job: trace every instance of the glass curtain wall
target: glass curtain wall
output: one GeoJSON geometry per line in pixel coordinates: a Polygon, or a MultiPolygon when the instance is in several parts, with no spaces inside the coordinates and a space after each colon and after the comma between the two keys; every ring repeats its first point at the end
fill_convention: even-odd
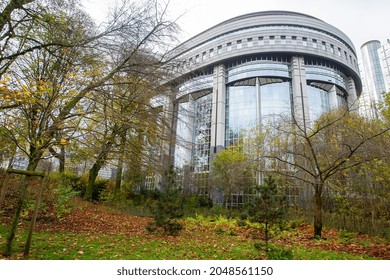
{"type": "Polygon", "coordinates": [[[195,108],[194,133],[194,148],[193,159],[194,171],[198,172],[210,170],[209,169],[210,141],[211,141],[211,127],[212,105],[212,95],[210,93],[202,97],[201,97],[194,102],[195,108]]]}
{"type": "Polygon", "coordinates": [[[309,105],[309,116],[310,120],[314,121],[324,113],[330,111],[330,107],[329,96],[328,91],[318,88],[311,86],[307,86],[308,99],[309,105]]]}
{"type": "Polygon", "coordinates": [[[175,161],[175,167],[182,168],[187,165],[193,166],[195,171],[207,171],[209,166],[210,145],[211,135],[211,125],[212,103],[212,94],[209,93],[193,101],[192,97],[188,96],[189,101],[180,103],[178,105],[178,112],[176,132],[175,161]]]}
{"type": "Polygon", "coordinates": [[[260,122],[264,124],[273,120],[275,116],[286,115],[291,116],[291,82],[277,79],[254,78],[227,86],[226,99],[226,147],[232,145],[236,146],[241,144],[246,131],[254,127],[260,122]]]}
{"type": "MultiPolygon", "coordinates": [[[[283,62],[279,65],[275,61],[267,62],[252,61],[252,62],[236,65],[229,69],[227,75],[225,129],[225,147],[241,145],[246,132],[260,123],[264,125],[274,121],[281,116],[290,117],[292,113],[292,83],[287,64],[283,62]]],[[[175,166],[181,168],[190,164],[196,172],[209,171],[212,106],[212,98],[211,89],[194,92],[181,97],[187,101],[179,103],[176,133],[177,133],[177,141],[175,151],[175,166]]],[[[334,85],[336,86],[337,106],[346,108],[347,104],[347,79],[340,71],[327,65],[322,65],[316,61],[310,61],[306,68],[308,102],[310,120],[314,122],[320,115],[330,110],[332,106],[330,99],[330,91],[334,85]]]]}
{"type": "Polygon", "coordinates": [[[176,128],[176,141],[175,150],[174,163],[175,167],[179,168],[183,168],[185,165],[189,165],[191,162],[192,149],[193,145],[192,143],[193,127],[193,106],[192,102],[187,101],[178,104],[178,108],[176,128]]]}
{"type": "Polygon", "coordinates": [[[252,85],[232,85],[227,87],[226,96],[226,119],[225,138],[226,140],[225,147],[240,145],[246,130],[255,126],[257,117],[257,101],[255,80],[253,78],[252,85]]]}
{"type": "Polygon", "coordinates": [[[330,111],[331,108],[329,92],[334,84],[336,86],[337,104],[336,104],[338,108],[348,108],[347,99],[348,79],[343,73],[329,64],[314,60],[306,61],[305,72],[306,70],[306,78],[308,81],[307,89],[309,106],[309,116],[311,121],[313,122],[323,113],[330,111]],[[321,86],[313,86],[312,82],[316,83],[321,86]]]}

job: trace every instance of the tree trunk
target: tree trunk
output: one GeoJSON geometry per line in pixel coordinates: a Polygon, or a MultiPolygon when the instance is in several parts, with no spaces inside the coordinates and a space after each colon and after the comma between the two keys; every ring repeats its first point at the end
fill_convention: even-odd
{"type": "Polygon", "coordinates": [[[58,160],[59,158],[59,171],[60,173],[64,173],[65,169],[65,146],[63,145],[61,145],[59,157],[58,160]]]}
{"type": "Polygon", "coordinates": [[[317,238],[321,238],[322,232],[322,183],[318,183],[320,184],[316,184],[315,188],[314,201],[314,237],[317,238]]]}
{"type": "Polygon", "coordinates": [[[4,178],[2,182],[2,186],[0,194],[0,212],[1,214],[2,206],[2,205],[4,201],[9,187],[8,180],[10,175],[8,174],[10,173],[5,173],[5,174],[4,178]]]}
{"type": "Polygon", "coordinates": [[[30,225],[27,240],[25,245],[24,254],[23,253],[24,258],[28,257],[31,244],[32,237],[34,228],[38,214],[39,208],[41,202],[42,196],[44,190],[47,186],[49,182],[47,178],[46,179],[42,178],[40,182],[41,186],[40,186],[38,194],[36,198],[35,206],[32,219],[30,223],[30,225]]]}
{"type": "Polygon", "coordinates": [[[112,141],[107,141],[103,146],[103,147],[94,164],[90,170],[89,173],[88,183],[85,194],[84,195],[84,199],[88,200],[92,200],[93,198],[93,192],[96,180],[97,177],[100,170],[104,165],[107,161],[108,155],[111,151],[111,150],[113,143],[112,141]]]}
{"type": "Polygon", "coordinates": [[[89,172],[88,182],[87,187],[85,192],[84,197],[86,200],[92,200],[93,198],[94,184],[95,186],[96,179],[100,170],[102,166],[102,164],[100,164],[97,162],[95,162],[95,163],[92,167],[89,172]]]}
{"type": "Polygon", "coordinates": [[[229,219],[232,218],[232,191],[230,189],[229,187],[229,189],[227,198],[227,202],[226,205],[228,208],[228,217],[229,219]]]}
{"type": "Polygon", "coordinates": [[[124,130],[121,134],[120,147],[119,151],[118,164],[116,177],[115,184],[115,194],[116,194],[120,191],[122,179],[123,169],[124,160],[124,156],[126,141],[126,131],[124,130]]]}
{"type": "Polygon", "coordinates": [[[266,248],[267,252],[269,248],[268,244],[269,238],[269,231],[268,227],[269,227],[268,223],[265,223],[265,236],[266,248]]]}
{"type": "MultiPolygon", "coordinates": [[[[14,215],[12,219],[11,227],[10,228],[6,242],[6,245],[3,254],[3,256],[7,257],[11,256],[12,250],[12,245],[16,232],[17,227],[24,202],[27,191],[28,186],[31,176],[32,175],[25,175],[20,185],[20,195],[14,215]]],[[[27,169],[29,171],[35,171],[41,158],[43,152],[35,152],[31,158],[30,157],[29,163],[27,169]]]]}
{"type": "Polygon", "coordinates": [[[59,153],[51,147],[50,146],[49,150],[53,156],[57,159],[58,159],[59,163],[59,172],[62,173],[65,171],[65,146],[63,145],[61,145],[59,153]]]}
{"type": "Polygon", "coordinates": [[[17,206],[13,217],[12,220],[11,226],[7,237],[6,244],[5,248],[3,252],[3,256],[7,257],[11,256],[12,250],[12,245],[16,232],[17,227],[19,220],[21,211],[23,207],[24,201],[24,197],[25,197],[30,176],[27,175],[26,174],[20,184],[20,190],[21,190],[19,199],[17,203],[17,206]]]}
{"type": "MultiPolygon", "coordinates": [[[[8,180],[10,175],[6,171],[4,178],[2,182],[0,196],[0,213],[1,211],[3,202],[4,202],[7,192],[9,188],[8,180]]],[[[11,158],[9,160],[8,167],[7,165],[7,170],[11,169],[13,165],[13,163],[16,153],[17,146],[15,146],[12,152],[11,158]]]]}

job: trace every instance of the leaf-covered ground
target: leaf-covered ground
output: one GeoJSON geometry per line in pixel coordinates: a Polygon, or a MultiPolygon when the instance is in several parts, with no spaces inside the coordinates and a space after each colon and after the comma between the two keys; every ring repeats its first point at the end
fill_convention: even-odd
{"type": "MultiPolygon", "coordinates": [[[[30,257],[36,259],[260,259],[266,257],[253,248],[254,236],[258,235],[257,231],[252,228],[237,226],[235,222],[222,219],[187,219],[182,222],[185,226],[178,236],[165,236],[160,233],[148,233],[145,229],[151,219],[146,217],[134,217],[102,205],[78,201],[79,207],[59,221],[55,219],[41,219],[37,221],[30,257]]],[[[314,240],[312,226],[303,224],[295,228],[281,232],[270,241],[274,243],[293,250],[294,258],[301,259],[365,259],[376,258],[390,260],[390,243],[366,235],[346,234],[336,229],[324,229],[322,240],[314,240]]],[[[13,255],[14,259],[21,258],[22,247],[25,237],[20,234],[15,243],[15,251],[20,250],[19,254],[13,255]]],[[[5,231],[0,237],[0,246],[5,243],[5,231]]],[[[26,221],[19,225],[22,229],[26,221]]],[[[2,224],[4,229],[5,222],[3,218],[2,224]]]]}

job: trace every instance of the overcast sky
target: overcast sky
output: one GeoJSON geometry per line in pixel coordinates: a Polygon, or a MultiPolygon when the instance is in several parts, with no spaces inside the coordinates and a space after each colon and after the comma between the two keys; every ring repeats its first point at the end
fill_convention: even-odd
{"type": "MultiPolygon", "coordinates": [[[[352,40],[359,55],[361,45],[370,40],[379,40],[383,43],[390,38],[390,0],[170,0],[169,9],[172,19],[182,15],[178,22],[183,32],[181,37],[183,41],[223,21],[243,14],[260,11],[273,10],[282,10],[293,11],[307,14],[318,18],[336,27],[342,31],[352,40]]],[[[113,5],[116,0],[81,0],[87,11],[95,18],[100,20],[104,18],[109,5],[113,5]]]]}

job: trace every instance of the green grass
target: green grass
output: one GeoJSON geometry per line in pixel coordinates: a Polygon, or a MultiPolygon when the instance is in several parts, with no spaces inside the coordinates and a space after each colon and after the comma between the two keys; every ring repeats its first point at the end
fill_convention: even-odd
{"type": "Polygon", "coordinates": [[[297,260],[372,260],[376,259],[366,255],[358,255],[350,254],[342,252],[337,252],[321,250],[304,246],[296,246],[291,250],[293,251],[294,259],[297,260]]]}
{"type": "MultiPolygon", "coordinates": [[[[232,240],[232,236],[218,235],[218,238],[200,235],[197,240],[180,238],[180,236],[167,238],[163,236],[155,235],[151,234],[146,237],[132,237],[126,234],[114,235],[107,234],[69,233],[66,232],[56,233],[35,232],[30,251],[30,259],[51,260],[72,260],[76,259],[91,260],[112,260],[117,259],[152,260],[175,259],[173,260],[190,259],[256,259],[257,253],[250,243],[242,241],[238,239],[232,240]]],[[[17,259],[22,258],[21,253],[23,250],[26,237],[24,233],[17,234],[14,242],[12,259],[17,259]]],[[[4,227],[0,226],[0,241],[3,247],[6,233],[4,227]]]]}
{"type": "MultiPolygon", "coordinates": [[[[231,233],[233,225],[230,220],[225,224],[220,221],[208,222],[204,219],[200,223],[204,225],[216,226],[216,228],[225,228],[221,230],[205,232],[199,231],[194,234],[194,238],[168,237],[156,234],[146,234],[142,237],[124,234],[115,235],[107,234],[72,233],[66,232],[53,233],[35,232],[30,251],[29,259],[50,260],[117,260],[121,259],[132,260],[162,260],[166,259],[179,260],[201,259],[206,260],[223,260],[230,259],[239,260],[258,259],[261,252],[257,251],[253,245],[258,241],[244,239],[231,233]]],[[[293,252],[293,259],[302,260],[350,260],[373,259],[364,255],[354,255],[338,252],[326,251],[305,246],[293,246],[288,248],[293,252]]],[[[21,259],[26,237],[25,233],[17,233],[14,244],[12,259],[21,259]]],[[[196,232],[199,226],[195,221],[187,221],[186,225],[188,232],[196,232]]],[[[0,243],[4,246],[6,233],[6,229],[0,225],[0,243]]]]}

